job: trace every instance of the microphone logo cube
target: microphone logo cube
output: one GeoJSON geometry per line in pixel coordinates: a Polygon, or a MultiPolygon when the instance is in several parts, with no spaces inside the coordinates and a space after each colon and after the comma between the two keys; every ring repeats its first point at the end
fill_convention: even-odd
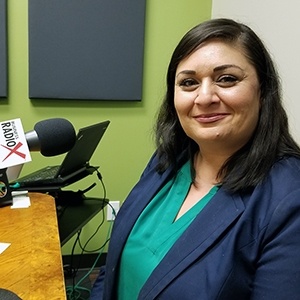
{"type": "Polygon", "coordinates": [[[0,122],[0,170],[8,167],[26,163],[27,162],[31,161],[31,157],[29,149],[21,121],[19,118],[0,122]]]}

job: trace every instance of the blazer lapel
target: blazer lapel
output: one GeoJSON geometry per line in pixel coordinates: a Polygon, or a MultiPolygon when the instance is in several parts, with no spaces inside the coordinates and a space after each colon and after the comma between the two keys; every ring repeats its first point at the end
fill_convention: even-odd
{"type": "Polygon", "coordinates": [[[221,188],[218,192],[196,218],[189,227],[173,246],[161,262],[153,272],[143,287],[138,298],[144,300],[153,299],[180,273],[197,259],[203,255],[207,249],[213,245],[221,234],[240,216],[244,209],[244,204],[239,196],[230,196],[221,188]]]}
{"type": "Polygon", "coordinates": [[[119,212],[114,225],[114,229],[115,233],[113,237],[118,243],[119,247],[118,247],[120,254],[122,251],[122,249],[133,226],[141,213],[150,201],[160,188],[164,185],[168,178],[171,172],[167,171],[161,175],[154,171],[150,180],[148,175],[146,179],[141,179],[135,187],[127,198],[122,208],[119,212]]]}
{"type": "Polygon", "coordinates": [[[114,247],[110,247],[107,256],[106,265],[110,267],[106,269],[108,279],[106,285],[106,291],[105,291],[107,299],[111,299],[115,297],[110,295],[117,292],[114,289],[117,271],[117,267],[124,245],[131,230],[140,214],[152,198],[160,188],[171,176],[172,170],[168,170],[161,175],[156,172],[154,168],[146,176],[141,178],[137,184],[133,189],[122,206],[115,221],[110,243],[114,245],[114,247]]]}

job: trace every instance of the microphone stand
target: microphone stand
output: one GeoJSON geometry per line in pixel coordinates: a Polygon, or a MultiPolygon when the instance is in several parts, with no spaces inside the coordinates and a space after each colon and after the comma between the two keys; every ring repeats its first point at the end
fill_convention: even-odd
{"type": "Polygon", "coordinates": [[[6,172],[7,168],[3,169],[0,169],[0,207],[11,205],[13,204],[12,195],[9,183],[6,172]]]}

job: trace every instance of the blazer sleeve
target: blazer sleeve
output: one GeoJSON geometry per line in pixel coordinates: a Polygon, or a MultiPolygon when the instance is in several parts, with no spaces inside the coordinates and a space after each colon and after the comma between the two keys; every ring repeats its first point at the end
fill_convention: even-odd
{"type": "Polygon", "coordinates": [[[99,300],[103,299],[104,280],[105,274],[105,266],[101,266],[103,267],[100,267],[99,273],[92,287],[90,297],[89,299],[92,300],[99,300]]]}
{"type": "Polygon", "coordinates": [[[155,152],[150,158],[150,159],[147,164],[140,177],[141,178],[142,178],[148,174],[151,170],[157,166],[158,162],[157,152],[155,152]]]}
{"type": "MultiPolygon", "coordinates": [[[[100,269],[99,273],[92,287],[91,291],[90,300],[99,300],[104,299],[104,282],[106,271],[106,266],[102,266],[100,269]]],[[[149,162],[143,171],[141,175],[141,179],[142,178],[148,174],[156,165],[157,164],[156,159],[157,161],[156,153],[154,153],[150,159],[149,162]]]]}
{"type": "Polygon", "coordinates": [[[273,213],[271,220],[266,229],[264,241],[260,257],[257,263],[257,269],[253,286],[253,290],[251,300],[273,299],[280,300],[287,300],[300,299],[300,189],[293,192],[280,201],[273,213]]]}

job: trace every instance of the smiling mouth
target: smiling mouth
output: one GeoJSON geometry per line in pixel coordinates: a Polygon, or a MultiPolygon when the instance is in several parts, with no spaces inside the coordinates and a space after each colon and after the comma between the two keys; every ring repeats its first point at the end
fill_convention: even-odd
{"type": "Polygon", "coordinates": [[[194,117],[199,123],[209,123],[216,122],[225,118],[230,114],[224,113],[214,113],[212,114],[206,114],[198,115],[194,117]]]}

